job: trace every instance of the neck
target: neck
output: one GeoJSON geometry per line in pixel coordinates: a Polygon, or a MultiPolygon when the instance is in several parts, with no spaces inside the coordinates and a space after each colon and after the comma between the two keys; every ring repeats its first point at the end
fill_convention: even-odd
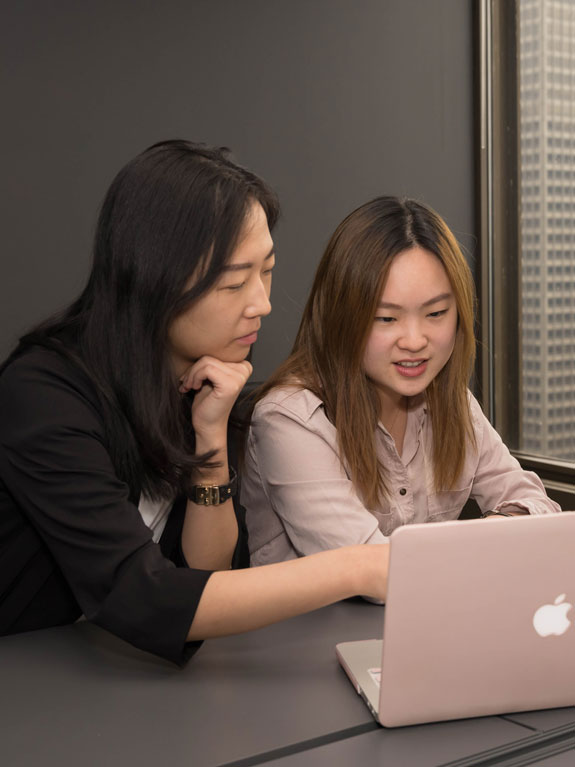
{"type": "Polygon", "coordinates": [[[387,430],[391,431],[395,423],[407,412],[408,402],[408,398],[401,395],[394,397],[385,392],[379,391],[380,407],[380,420],[387,430]]]}
{"type": "Polygon", "coordinates": [[[381,422],[386,430],[393,439],[398,454],[401,456],[403,451],[403,443],[406,429],[407,421],[408,398],[403,396],[392,403],[387,403],[385,407],[382,407],[380,417],[381,422]]]}

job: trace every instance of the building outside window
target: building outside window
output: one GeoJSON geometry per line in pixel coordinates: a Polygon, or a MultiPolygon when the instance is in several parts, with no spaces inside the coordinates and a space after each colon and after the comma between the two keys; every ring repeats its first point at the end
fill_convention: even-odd
{"type": "Polygon", "coordinates": [[[521,310],[520,425],[517,447],[521,452],[575,461],[575,6],[575,0],[518,0],[519,157],[519,219],[521,310]],[[542,404],[537,409],[527,405],[536,400],[542,404]]]}
{"type": "Polygon", "coordinates": [[[479,333],[480,339],[476,389],[488,417],[525,468],[537,471],[551,494],[566,508],[575,509],[575,0],[479,0],[477,7],[479,132],[478,140],[480,251],[476,266],[480,308],[479,333]]]}

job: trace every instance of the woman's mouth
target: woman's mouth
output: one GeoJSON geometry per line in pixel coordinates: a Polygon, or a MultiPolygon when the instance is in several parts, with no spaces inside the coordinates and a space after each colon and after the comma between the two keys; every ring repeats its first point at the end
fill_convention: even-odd
{"type": "Polygon", "coordinates": [[[403,360],[398,362],[393,363],[400,374],[401,375],[407,377],[416,377],[421,375],[426,371],[428,360],[403,360]]]}
{"type": "Polygon", "coordinates": [[[246,345],[251,345],[257,341],[258,334],[256,330],[250,334],[236,339],[239,344],[246,345]]]}

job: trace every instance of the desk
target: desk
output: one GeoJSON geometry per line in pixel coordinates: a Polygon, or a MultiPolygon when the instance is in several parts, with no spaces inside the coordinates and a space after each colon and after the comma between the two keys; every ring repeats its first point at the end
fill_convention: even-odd
{"type": "Polygon", "coordinates": [[[382,608],[354,599],[244,635],[208,641],[183,670],[134,648],[92,625],[84,623],[0,639],[0,720],[3,761],[11,767],[82,765],[86,767],[113,767],[117,765],[210,767],[218,765],[275,763],[289,765],[339,764],[335,761],[310,761],[340,752],[344,765],[351,748],[375,755],[376,763],[387,764],[384,755],[394,755],[391,764],[434,765],[530,736],[530,731],[521,723],[494,717],[383,731],[373,720],[365,704],[354,692],[334,655],[335,642],[381,636],[382,608]]]}
{"type": "Polygon", "coordinates": [[[575,707],[570,707],[566,708],[561,708],[507,715],[506,719],[533,729],[539,731],[545,731],[569,724],[575,724],[575,707]]]}
{"type": "Polygon", "coordinates": [[[487,747],[503,746],[524,737],[527,731],[498,718],[489,717],[393,729],[381,728],[322,746],[265,762],[266,767],[351,767],[355,765],[393,767],[435,767],[482,751],[487,747]]]}

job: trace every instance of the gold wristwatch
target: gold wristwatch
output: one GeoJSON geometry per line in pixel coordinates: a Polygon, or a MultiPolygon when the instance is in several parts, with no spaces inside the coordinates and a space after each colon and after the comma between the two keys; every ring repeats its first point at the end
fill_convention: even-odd
{"type": "Polygon", "coordinates": [[[230,480],[228,484],[220,485],[196,485],[191,488],[191,492],[188,496],[189,500],[196,504],[205,506],[214,505],[220,505],[236,495],[237,491],[237,475],[234,469],[230,466],[230,480]]]}

